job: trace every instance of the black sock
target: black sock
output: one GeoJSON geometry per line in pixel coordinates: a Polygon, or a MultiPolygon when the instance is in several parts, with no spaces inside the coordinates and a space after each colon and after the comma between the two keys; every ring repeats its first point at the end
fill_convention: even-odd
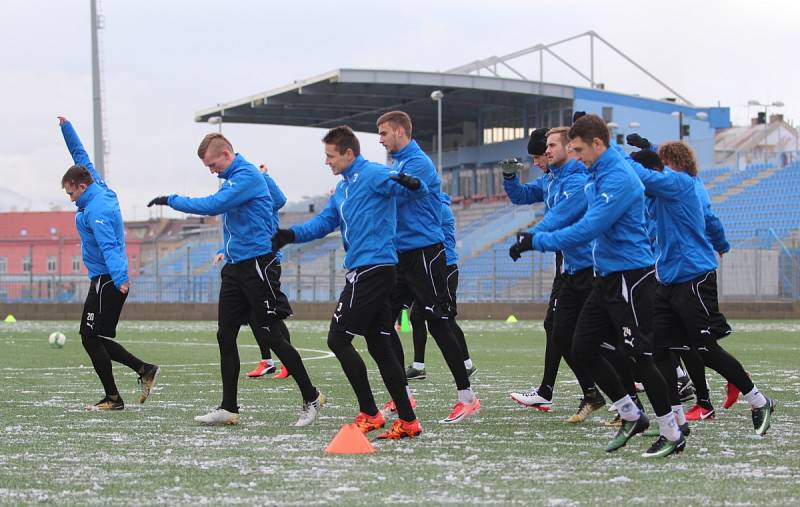
{"type": "Polygon", "coordinates": [[[414,362],[423,363],[425,362],[425,354],[427,339],[427,325],[423,314],[416,307],[415,303],[410,310],[410,321],[412,328],[412,333],[414,349],[414,362]]]}
{"type": "Polygon", "coordinates": [[[440,349],[455,381],[458,390],[464,390],[470,388],[470,383],[466,371],[462,357],[463,354],[446,320],[437,319],[435,317],[428,320],[428,328],[440,349]]]}
{"type": "Polygon", "coordinates": [[[405,384],[405,378],[402,365],[398,362],[389,345],[389,334],[373,330],[367,333],[366,339],[369,351],[378,366],[382,378],[386,387],[395,403],[399,419],[407,421],[415,420],[416,416],[411,406],[405,384]]]}
{"type": "Polygon", "coordinates": [[[352,344],[353,335],[330,327],[327,343],[329,348],[336,356],[358,400],[360,411],[370,415],[375,415],[378,411],[368,379],[366,365],[352,344]]]}
{"type": "Polygon", "coordinates": [[[118,390],[114,380],[111,359],[103,343],[105,340],[100,338],[95,335],[82,336],[82,343],[102,384],[107,397],[118,395],[118,390]]]}
{"type": "Polygon", "coordinates": [[[220,365],[222,381],[223,393],[222,401],[219,407],[233,413],[238,413],[238,407],[237,401],[238,391],[238,379],[240,371],[240,360],[236,341],[239,330],[238,327],[218,328],[217,337],[220,355],[220,365]]]}

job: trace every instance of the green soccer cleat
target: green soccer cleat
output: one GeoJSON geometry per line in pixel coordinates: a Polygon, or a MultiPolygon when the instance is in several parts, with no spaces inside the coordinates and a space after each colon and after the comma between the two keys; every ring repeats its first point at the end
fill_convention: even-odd
{"type": "Polygon", "coordinates": [[[665,457],[674,454],[678,454],[684,451],[686,443],[685,437],[681,433],[677,441],[671,441],[662,435],[657,440],[642,456],[646,458],[665,457]]]}
{"type": "Polygon", "coordinates": [[[616,435],[606,447],[606,452],[613,452],[626,445],[630,438],[637,434],[642,433],[648,429],[650,425],[648,418],[642,413],[636,421],[631,421],[623,420],[622,424],[616,435]]]}
{"type": "Polygon", "coordinates": [[[752,409],[752,420],[755,432],[758,436],[763,436],[770,427],[771,416],[775,407],[774,401],[770,398],[766,398],[767,402],[763,407],[752,409]]]}

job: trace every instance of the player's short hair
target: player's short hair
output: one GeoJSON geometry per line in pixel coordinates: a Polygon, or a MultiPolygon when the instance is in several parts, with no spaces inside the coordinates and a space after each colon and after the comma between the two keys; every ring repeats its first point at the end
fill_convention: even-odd
{"type": "Polygon", "coordinates": [[[86,184],[87,186],[94,182],[92,175],[86,167],[82,165],[74,165],[69,168],[63,176],[61,182],[62,188],[69,184],[74,187],[80,184],[86,184]]]}
{"type": "Polygon", "coordinates": [[[680,141],[670,141],[663,144],[659,147],[658,154],[663,161],[674,170],[678,170],[686,173],[693,177],[698,175],[697,159],[693,150],[687,143],[680,141]]]}
{"type": "Polygon", "coordinates": [[[569,135],[570,127],[555,127],[547,131],[547,137],[552,135],[561,134],[561,142],[562,146],[566,146],[569,142],[569,135]]]}
{"type": "Polygon", "coordinates": [[[209,149],[213,153],[218,153],[225,149],[229,150],[232,155],[234,152],[232,145],[225,136],[220,133],[210,133],[204,137],[197,149],[197,154],[200,159],[204,159],[209,149]]]}
{"type": "Polygon", "coordinates": [[[395,129],[399,127],[403,128],[407,136],[411,138],[412,132],[412,122],[410,116],[406,113],[402,111],[390,111],[380,116],[376,122],[376,126],[379,126],[384,123],[388,123],[395,129]]]}
{"type": "Polygon", "coordinates": [[[326,144],[334,145],[339,153],[340,154],[345,154],[347,149],[351,149],[356,157],[360,155],[360,143],[353,131],[349,126],[344,125],[333,128],[322,138],[322,142],[326,144]]]}
{"type": "Polygon", "coordinates": [[[585,143],[590,144],[594,138],[599,138],[608,148],[610,140],[610,134],[605,122],[599,116],[592,114],[579,117],[569,130],[568,136],[571,140],[579,138],[585,143]]]}

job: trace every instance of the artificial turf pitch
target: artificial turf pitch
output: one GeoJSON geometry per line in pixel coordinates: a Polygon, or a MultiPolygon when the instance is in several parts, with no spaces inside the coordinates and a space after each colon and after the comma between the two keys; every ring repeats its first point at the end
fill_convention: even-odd
{"type": "MultiPolygon", "coordinates": [[[[102,398],[101,386],[77,337],[77,322],[39,322],[0,323],[2,393],[0,397],[0,504],[32,503],[149,505],[156,504],[404,504],[649,505],[800,505],[800,322],[734,322],[735,333],[722,343],[743,362],[760,389],[778,402],[771,429],[763,439],[753,434],[749,408],[742,400],[729,410],[722,409],[724,381],[712,372],[707,373],[718,418],[693,424],[685,454],[664,459],[647,459],[639,457],[656,437],[636,437],[616,454],[603,451],[614,430],[602,425],[613,415],[603,409],[578,426],[564,422],[580,401],[578,385],[563,363],[557,384],[554,410],[549,413],[519,407],[509,399],[509,392],[539,384],[545,338],[539,322],[502,323],[477,321],[462,323],[478,371],[472,383],[483,404],[479,416],[456,425],[440,424],[455,402],[455,387],[434,341],[428,341],[427,380],[412,382],[424,433],[416,439],[377,442],[378,453],[367,455],[326,455],[323,450],[340,427],[357,415],[357,405],[339,365],[326,348],[327,322],[288,322],[293,341],[305,359],[312,380],[329,398],[318,421],[309,428],[293,428],[302,401],[293,380],[249,379],[243,375],[260,359],[251,332],[243,327],[239,339],[242,368],[239,397],[243,422],[235,427],[199,427],[192,419],[218,405],[221,395],[215,325],[210,322],[122,322],[117,339],[143,359],[163,366],[156,392],[148,402],[139,406],[135,374],[119,365],[114,370],[127,409],[119,413],[84,412],[83,406],[102,398]],[[46,336],[53,331],[62,331],[69,337],[64,349],[50,349],[46,336]]],[[[379,405],[387,395],[361,337],[354,340],[365,358],[379,405]]],[[[407,364],[411,359],[410,335],[405,335],[407,364]]]]}

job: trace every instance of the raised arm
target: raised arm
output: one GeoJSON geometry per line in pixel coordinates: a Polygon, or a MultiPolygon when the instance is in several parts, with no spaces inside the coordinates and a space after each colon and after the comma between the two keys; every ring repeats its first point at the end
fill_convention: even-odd
{"type": "Polygon", "coordinates": [[[76,131],[70,122],[64,116],[58,116],[59,123],[64,140],[75,165],[81,165],[87,168],[92,176],[93,180],[102,186],[106,186],[104,181],[94,167],[76,131]]]}

